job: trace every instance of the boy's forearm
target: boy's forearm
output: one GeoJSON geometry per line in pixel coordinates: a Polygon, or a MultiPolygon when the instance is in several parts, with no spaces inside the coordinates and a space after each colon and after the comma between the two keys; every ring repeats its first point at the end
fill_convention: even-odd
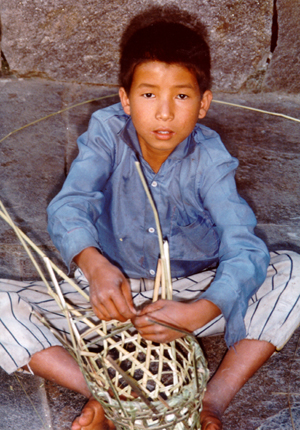
{"type": "Polygon", "coordinates": [[[221,310],[212,302],[204,299],[201,299],[197,301],[189,304],[189,309],[186,315],[186,326],[191,332],[203,327],[215,318],[221,314],[221,310]]]}
{"type": "Polygon", "coordinates": [[[84,273],[88,280],[93,276],[93,272],[102,264],[110,264],[109,262],[96,248],[92,247],[87,247],[89,248],[86,248],[73,258],[74,261],[77,265],[84,273]]]}

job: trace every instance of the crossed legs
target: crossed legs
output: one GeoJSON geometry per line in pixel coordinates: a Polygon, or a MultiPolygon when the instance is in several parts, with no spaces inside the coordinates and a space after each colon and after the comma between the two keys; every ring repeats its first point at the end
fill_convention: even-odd
{"type": "MultiPolygon", "coordinates": [[[[222,430],[222,416],[227,407],[235,395],[249,379],[275,351],[275,347],[268,342],[255,340],[242,340],[227,352],[220,366],[215,374],[210,381],[203,402],[203,409],[201,416],[202,430],[222,430]]],[[[76,418],[72,426],[72,430],[113,430],[114,426],[111,421],[107,420],[104,415],[104,412],[100,404],[92,398],[84,378],[76,362],[65,349],[59,346],[54,346],[34,354],[29,364],[32,371],[35,374],[84,395],[89,399],[80,416],[76,418]]]]}

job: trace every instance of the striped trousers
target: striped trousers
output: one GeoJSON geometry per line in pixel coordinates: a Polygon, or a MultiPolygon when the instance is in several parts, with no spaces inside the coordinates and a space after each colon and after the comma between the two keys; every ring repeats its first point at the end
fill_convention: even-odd
{"type": "MultiPolygon", "coordinates": [[[[65,318],[60,311],[54,299],[50,297],[44,284],[36,281],[28,282],[0,279],[0,365],[6,372],[11,373],[28,363],[32,355],[41,350],[60,343],[48,328],[37,319],[33,311],[34,309],[45,318],[59,331],[68,335],[68,326],[65,318]]],[[[284,346],[300,323],[300,255],[290,251],[278,251],[272,253],[266,279],[255,295],[251,297],[245,318],[246,338],[263,340],[273,343],[279,351],[284,346]]],[[[186,278],[173,279],[173,300],[186,302],[198,300],[203,292],[208,288],[215,275],[215,270],[208,270],[186,278]]],[[[130,279],[133,298],[136,307],[152,300],[154,281],[146,279],[130,279]]],[[[225,330],[225,320],[221,315],[194,333],[199,337],[223,334],[225,330]]],[[[64,294],[74,306],[87,306],[86,300],[67,283],[63,281],[59,284],[64,294]]],[[[87,281],[81,271],[77,269],[75,276],[80,287],[87,292],[89,287],[87,281]]]]}

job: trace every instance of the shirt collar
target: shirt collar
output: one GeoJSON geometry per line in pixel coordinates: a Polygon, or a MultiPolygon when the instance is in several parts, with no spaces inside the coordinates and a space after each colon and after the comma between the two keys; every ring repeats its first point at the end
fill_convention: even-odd
{"type": "MultiPolygon", "coordinates": [[[[135,128],[133,124],[130,116],[129,115],[125,124],[118,134],[131,149],[136,153],[142,156],[142,154],[137,135],[135,128]]],[[[185,140],[181,142],[169,156],[168,159],[174,161],[183,159],[189,155],[194,152],[196,143],[194,137],[195,129],[185,140]]]]}

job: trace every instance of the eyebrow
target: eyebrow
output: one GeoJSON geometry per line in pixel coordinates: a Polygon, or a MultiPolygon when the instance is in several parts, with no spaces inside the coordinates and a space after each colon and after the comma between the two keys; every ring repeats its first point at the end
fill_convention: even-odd
{"type": "MultiPolygon", "coordinates": [[[[142,83],[136,88],[140,89],[145,87],[148,88],[157,88],[158,86],[153,84],[147,83],[142,83]]],[[[174,88],[181,89],[181,88],[185,88],[194,89],[194,86],[190,84],[178,84],[180,85],[175,85],[174,88]]]]}

